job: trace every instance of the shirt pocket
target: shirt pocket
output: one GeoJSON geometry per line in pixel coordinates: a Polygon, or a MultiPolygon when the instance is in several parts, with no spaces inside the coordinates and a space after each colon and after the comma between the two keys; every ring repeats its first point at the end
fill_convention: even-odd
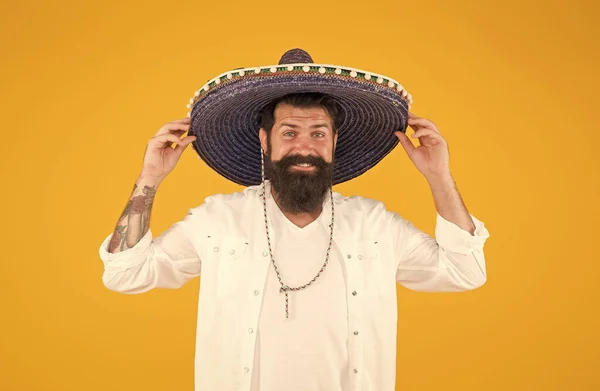
{"type": "Polygon", "coordinates": [[[221,237],[218,254],[216,258],[217,264],[216,266],[217,276],[216,280],[217,284],[217,294],[220,296],[227,296],[232,295],[239,291],[239,288],[242,281],[243,271],[249,253],[248,246],[248,242],[245,238],[229,235],[221,237]]]}
{"type": "Polygon", "coordinates": [[[386,269],[387,269],[386,255],[383,244],[376,240],[362,240],[357,243],[357,260],[360,266],[364,294],[367,296],[384,296],[389,290],[389,286],[386,269]]]}

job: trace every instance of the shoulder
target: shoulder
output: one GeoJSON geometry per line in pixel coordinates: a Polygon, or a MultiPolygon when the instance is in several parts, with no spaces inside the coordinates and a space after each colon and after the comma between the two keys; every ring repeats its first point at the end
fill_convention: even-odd
{"type": "Polygon", "coordinates": [[[334,192],[334,198],[335,206],[339,206],[342,210],[350,212],[374,213],[379,211],[386,210],[385,204],[381,201],[374,199],[356,195],[350,196],[346,196],[336,192],[334,192]]]}
{"type": "Polygon", "coordinates": [[[217,214],[232,213],[243,213],[247,208],[255,206],[260,202],[260,196],[262,193],[262,186],[249,186],[238,192],[214,194],[205,198],[203,203],[190,209],[190,213],[195,215],[204,214],[208,216],[217,214]]]}
{"type": "Polygon", "coordinates": [[[347,236],[355,238],[378,238],[383,241],[386,238],[392,238],[397,231],[398,223],[402,221],[399,215],[387,209],[385,203],[379,200],[371,198],[356,195],[348,197],[334,194],[334,200],[336,200],[336,205],[335,216],[341,216],[340,227],[347,236]]]}
{"type": "Polygon", "coordinates": [[[370,226],[383,224],[398,219],[399,215],[387,209],[385,203],[379,200],[371,198],[356,195],[350,196],[344,196],[340,194],[334,193],[334,198],[337,215],[338,211],[342,216],[352,224],[365,224],[370,226]]]}

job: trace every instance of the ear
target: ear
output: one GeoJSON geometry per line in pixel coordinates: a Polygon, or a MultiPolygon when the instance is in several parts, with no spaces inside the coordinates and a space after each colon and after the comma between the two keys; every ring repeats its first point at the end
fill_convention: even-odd
{"type": "Polygon", "coordinates": [[[262,128],[260,128],[259,133],[259,137],[262,149],[266,155],[267,152],[267,147],[268,143],[267,140],[268,136],[266,131],[262,128]]]}
{"type": "Polygon", "coordinates": [[[338,132],[337,131],[334,135],[333,142],[333,147],[334,153],[336,148],[338,136],[338,132]]]}

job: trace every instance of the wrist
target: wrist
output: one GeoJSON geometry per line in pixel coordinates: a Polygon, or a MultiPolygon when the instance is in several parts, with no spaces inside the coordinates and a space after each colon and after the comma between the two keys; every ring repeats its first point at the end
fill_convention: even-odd
{"type": "Polygon", "coordinates": [[[454,187],[454,180],[451,174],[449,172],[445,173],[432,175],[427,176],[426,179],[429,184],[432,188],[443,188],[454,187]]]}
{"type": "Polygon", "coordinates": [[[140,174],[137,179],[135,183],[138,188],[143,188],[146,186],[153,188],[156,190],[158,187],[162,182],[164,178],[156,177],[151,176],[143,174],[140,174]]]}

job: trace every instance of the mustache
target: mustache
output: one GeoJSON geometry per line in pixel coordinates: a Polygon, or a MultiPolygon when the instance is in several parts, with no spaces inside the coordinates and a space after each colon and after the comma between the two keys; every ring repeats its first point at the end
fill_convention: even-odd
{"type": "Polygon", "coordinates": [[[294,165],[301,164],[310,164],[320,169],[327,168],[332,163],[328,163],[320,157],[315,156],[311,155],[307,156],[295,155],[289,155],[277,161],[275,161],[272,163],[282,169],[286,169],[294,165]]]}

